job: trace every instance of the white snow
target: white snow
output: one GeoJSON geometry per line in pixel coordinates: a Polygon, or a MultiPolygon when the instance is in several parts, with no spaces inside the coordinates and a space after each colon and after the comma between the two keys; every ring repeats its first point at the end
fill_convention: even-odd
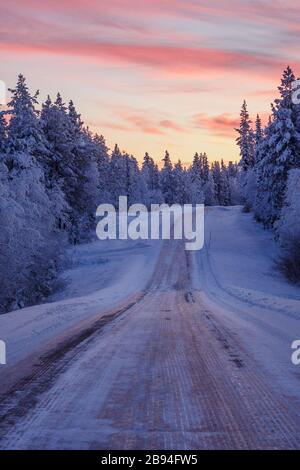
{"type": "MultiPolygon", "coordinates": [[[[61,278],[66,284],[64,289],[51,297],[47,303],[14,311],[0,316],[0,338],[6,342],[7,348],[7,368],[19,361],[23,359],[45,342],[50,340],[85,318],[102,312],[116,305],[136,292],[144,288],[152,273],[161,247],[161,241],[142,240],[137,241],[127,240],[110,240],[98,241],[77,246],[70,249],[72,262],[71,268],[62,273],[61,278]]],[[[6,367],[0,367],[0,376],[6,373],[6,367]]]]}
{"type": "Polygon", "coordinates": [[[207,304],[212,310],[219,321],[226,325],[230,332],[242,339],[246,349],[258,360],[258,367],[264,367],[272,372],[275,382],[285,387],[286,393],[299,398],[300,394],[297,369],[291,362],[291,345],[293,341],[300,338],[300,288],[288,282],[278,270],[275,265],[280,249],[273,237],[273,233],[255,222],[252,214],[243,213],[240,206],[222,207],[206,208],[205,227],[205,248],[197,254],[194,279],[194,287],[201,289],[207,304]]]}
{"type": "MultiPolygon", "coordinates": [[[[243,213],[241,207],[206,207],[205,226],[205,249],[195,253],[193,288],[201,290],[204,299],[213,315],[233,335],[237,335],[250,355],[257,360],[258,367],[265,367],[273,374],[275,383],[282,387],[287,395],[300,398],[297,369],[291,362],[291,343],[300,337],[300,289],[286,281],[274,265],[279,250],[271,231],[265,230],[255,222],[252,215],[243,213]]],[[[112,240],[89,243],[72,249],[73,266],[61,275],[67,282],[65,289],[51,298],[52,302],[19,310],[0,316],[0,338],[7,342],[7,366],[0,367],[0,379],[6,374],[10,366],[25,358],[42,344],[65,332],[72,326],[93,315],[98,314],[126,299],[130,295],[144,288],[157,262],[161,245],[160,241],[125,241],[112,240]]]]}

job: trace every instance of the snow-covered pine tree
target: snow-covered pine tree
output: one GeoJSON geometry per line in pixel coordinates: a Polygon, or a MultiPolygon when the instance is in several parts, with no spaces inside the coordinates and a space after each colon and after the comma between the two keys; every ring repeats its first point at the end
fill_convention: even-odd
{"type": "Polygon", "coordinates": [[[239,129],[236,129],[239,135],[236,141],[240,149],[240,157],[241,155],[240,164],[243,171],[247,171],[254,166],[254,135],[253,131],[251,127],[251,122],[247,108],[246,100],[244,100],[240,114],[240,124],[239,129]]]}
{"type": "Polygon", "coordinates": [[[230,187],[228,174],[226,166],[224,163],[223,159],[221,159],[221,174],[219,192],[219,203],[224,206],[230,205],[231,201],[230,187]]]}
{"type": "MultiPolygon", "coordinates": [[[[255,124],[255,136],[254,140],[255,148],[256,149],[258,145],[263,137],[263,131],[261,119],[259,115],[257,113],[255,124]]],[[[254,158],[254,164],[255,162],[255,156],[254,158]]],[[[255,152],[255,150],[253,151],[255,152]]]]}
{"type": "Polygon", "coordinates": [[[125,181],[126,195],[128,199],[128,204],[131,205],[137,203],[143,202],[143,195],[144,191],[143,184],[143,180],[141,177],[140,172],[137,161],[132,155],[125,154],[121,157],[124,159],[125,169],[125,181]]]}
{"type": "Polygon", "coordinates": [[[155,166],[154,161],[150,155],[146,152],[143,159],[141,173],[141,177],[143,178],[145,187],[145,191],[143,197],[143,202],[149,207],[152,202],[154,202],[152,199],[154,180],[153,182],[154,170],[155,166]]]}
{"type": "Polygon", "coordinates": [[[265,141],[260,150],[260,158],[258,172],[257,200],[259,209],[258,214],[259,219],[262,220],[265,225],[270,226],[279,218],[283,202],[286,186],[288,171],[299,166],[300,158],[300,136],[297,126],[296,108],[292,101],[292,87],[295,77],[290,67],[284,70],[280,86],[278,88],[280,94],[280,98],[276,99],[273,108],[273,118],[266,131],[265,141]]]}
{"type": "Polygon", "coordinates": [[[153,195],[153,199],[156,203],[160,203],[163,202],[162,189],[161,191],[160,180],[160,172],[157,164],[154,165],[153,178],[152,177],[153,185],[153,189],[154,193],[153,195]]]}
{"type": "Polygon", "coordinates": [[[172,204],[174,200],[174,191],[173,170],[173,166],[170,157],[168,150],[167,152],[166,150],[164,158],[162,160],[164,163],[163,167],[160,173],[160,181],[163,195],[165,203],[170,204],[172,204]]]}
{"type": "Polygon", "coordinates": [[[10,119],[7,128],[7,139],[6,144],[8,156],[6,162],[10,171],[14,170],[22,169],[23,165],[27,165],[28,162],[24,162],[24,158],[34,158],[35,162],[41,162],[47,153],[47,145],[45,137],[38,118],[38,112],[34,106],[38,103],[37,98],[39,94],[38,90],[33,96],[29,92],[25,77],[20,74],[15,89],[9,89],[12,95],[11,100],[8,104],[10,119]]]}
{"type": "Polygon", "coordinates": [[[45,176],[46,188],[50,195],[50,198],[53,205],[53,210],[52,212],[55,217],[57,227],[61,230],[66,231],[70,228],[69,217],[71,210],[67,202],[63,189],[63,179],[59,164],[62,159],[61,155],[59,152],[59,140],[64,147],[66,143],[62,141],[62,136],[59,134],[62,129],[60,125],[61,118],[60,113],[57,108],[52,102],[50,96],[48,95],[47,100],[43,103],[40,118],[40,123],[47,142],[47,153],[41,161],[45,176]]]}
{"type": "Polygon", "coordinates": [[[229,161],[227,168],[227,173],[229,182],[230,202],[231,205],[241,204],[242,200],[240,192],[239,175],[239,168],[238,164],[231,161],[229,161]]]}
{"type": "Polygon", "coordinates": [[[238,172],[238,164],[234,162],[230,161],[229,160],[227,168],[228,176],[231,178],[235,178],[237,176],[238,172]]]}
{"type": "Polygon", "coordinates": [[[216,185],[214,180],[213,173],[212,171],[209,171],[207,180],[204,184],[203,188],[205,205],[211,206],[217,204],[216,197],[216,185]]]}
{"type": "Polygon", "coordinates": [[[6,250],[1,250],[1,259],[0,276],[4,278],[2,286],[4,293],[2,300],[4,310],[32,303],[45,296],[50,292],[53,280],[56,274],[59,261],[59,244],[60,238],[55,226],[55,219],[52,212],[52,204],[46,188],[45,179],[42,163],[47,150],[45,137],[42,131],[35,106],[37,102],[37,93],[31,97],[24,77],[20,75],[15,89],[10,90],[13,95],[8,105],[11,118],[7,127],[7,143],[5,157],[2,162],[1,176],[2,180],[0,222],[1,227],[0,246],[5,246],[6,250]]]}
{"type": "MultiPolygon", "coordinates": [[[[300,129],[300,102],[298,105],[295,101],[294,105],[295,121],[295,126],[299,131],[300,129]]],[[[294,92],[295,93],[297,98],[299,98],[300,92],[300,79],[298,78],[295,83],[293,88],[294,92]]],[[[300,162],[297,162],[296,167],[299,168],[300,168],[300,162]]]]}
{"type": "Polygon", "coordinates": [[[250,201],[249,208],[253,208],[255,217],[257,221],[264,223],[268,217],[267,212],[269,196],[268,193],[267,188],[265,188],[264,179],[264,161],[268,154],[269,150],[268,141],[269,143],[269,136],[271,132],[271,128],[272,120],[270,116],[268,123],[263,132],[263,136],[260,141],[256,147],[255,152],[255,165],[254,170],[252,174],[252,183],[249,179],[249,188],[247,191],[249,195],[248,198],[250,201]]]}
{"type": "Polygon", "coordinates": [[[105,138],[101,135],[95,134],[93,139],[95,146],[94,151],[97,165],[98,169],[98,175],[99,199],[101,203],[112,203],[112,196],[109,189],[109,183],[111,170],[110,165],[110,158],[108,152],[109,149],[106,144],[105,138]]]}
{"type": "Polygon", "coordinates": [[[177,160],[179,161],[174,165],[173,174],[173,179],[174,197],[173,202],[179,204],[183,204],[187,202],[187,195],[186,190],[187,188],[185,183],[186,173],[183,167],[182,166],[181,160],[177,160]]]}
{"type": "Polygon", "coordinates": [[[80,115],[77,111],[72,100],[68,104],[68,115],[70,131],[70,136],[72,144],[72,153],[74,157],[73,161],[74,165],[73,170],[76,180],[75,186],[69,196],[69,203],[72,209],[73,221],[73,229],[72,231],[75,244],[87,238],[94,225],[96,209],[100,201],[98,184],[99,186],[98,168],[96,160],[94,143],[92,135],[88,128],[84,128],[80,115]]]}
{"type": "Polygon", "coordinates": [[[204,202],[203,185],[202,174],[203,176],[203,165],[202,154],[195,153],[192,164],[189,169],[188,174],[188,181],[189,179],[188,188],[188,202],[195,204],[200,204],[204,202]]]}
{"type": "Polygon", "coordinates": [[[108,182],[109,190],[112,196],[112,203],[118,208],[119,196],[127,196],[126,179],[126,169],[125,160],[117,144],[116,143],[111,156],[111,167],[110,178],[108,182]]]}
{"type": "Polygon", "coordinates": [[[207,154],[204,152],[201,156],[202,165],[201,166],[201,177],[204,184],[208,181],[209,177],[209,170],[210,172],[209,166],[207,154]]]}
{"type": "Polygon", "coordinates": [[[261,121],[258,115],[257,116],[255,124],[255,130],[254,132],[251,126],[251,122],[247,108],[246,102],[244,99],[240,115],[240,128],[235,130],[240,134],[236,140],[236,141],[240,149],[240,154],[241,158],[239,163],[242,170],[242,172],[239,176],[239,182],[244,202],[244,209],[248,211],[253,207],[256,189],[256,177],[254,169],[255,163],[255,156],[256,148],[262,136],[261,127],[261,121]]]}
{"type": "Polygon", "coordinates": [[[48,151],[43,160],[43,167],[46,179],[47,189],[57,196],[53,197],[54,207],[54,211],[59,229],[67,231],[70,239],[71,237],[71,231],[74,218],[71,205],[71,199],[70,194],[76,190],[76,178],[74,156],[72,152],[73,147],[70,122],[68,118],[66,105],[63,102],[60,94],[58,93],[54,104],[49,96],[42,106],[40,121],[43,132],[47,141],[47,147],[48,151]]]}
{"type": "Polygon", "coordinates": [[[5,113],[4,111],[0,111],[0,154],[4,152],[6,148],[7,126],[6,123],[5,115],[5,113]]]}
{"type": "Polygon", "coordinates": [[[51,157],[47,163],[48,177],[48,184],[56,188],[57,193],[60,188],[67,204],[63,206],[59,216],[60,225],[68,228],[69,238],[72,242],[76,243],[85,238],[93,225],[95,212],[99,198],[99,182],[95,151],[96,147],[89,129],[85,129],[72,101],[66,107],[59,92],[53,105],[49,97],[42,107],[41,118],[41,124],[47,139],[51,157]]]}
{"type": "Polygon", "coordinates": [[[284,199],[284,203],[281,211],[280,218],[275,224],[275,229],[279,237],[280,242],[283,248],[283,254],[280,259],[278,264],[284,274],[293,282],[300,282],[300,168],[289,170],[288,176],[287,187],[284,199]]]}
{"type": "Polygon", "coordinates": [[[152,157],[146,152],[143,160],[141,173],[141,177],[144,181],[144,188],[143,203],[147,205],[148,207],[152,204],[159,204],[163,202],[163,198],[162,193],[160,187],[160,175],[158,167],[155,163],[152,157]]]}
{"type": "Polygon", "coordinates": [[[79,240],[85,240],[90,238],[91,234],[95,227],[95,218],[96,210],[101,200],[101,195],[99,189],[99,179],[98,168],[95,151],[95,145],[93,139],[92,134],[88,128],[83,128],[76,152],[77,157],[80,162],[78,166],[78,202],[77,206],[79,215],[79,231],[78,229],[79,240]]]}
{"type": "Polygon", "coordinates": [[[222,179],[221,172],[220,163],[217,161],[216,161],[212,163],[211,170],[215,187],[215,192],[214,190],[216,204],[220,204],[221,182],[221,177],[222,179]]]}

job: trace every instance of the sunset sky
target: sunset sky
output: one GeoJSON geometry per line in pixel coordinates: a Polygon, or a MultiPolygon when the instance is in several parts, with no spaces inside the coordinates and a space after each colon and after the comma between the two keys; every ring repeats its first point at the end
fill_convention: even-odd
{"type": "Polygon", "coordinates": [[[207,152],[210,159],[236,160],[238,156],[233,128],[237,125],[240,107],[243,99],[247,100],[250,114],[260,113],[266,118],[284,66],[291,65],[296,75],[300,75],[300,5],[298,1],[184,0],[25,0],[0,1],[1,34],[0,49],[1,70],[0,77],[10,87],[15,84],[18,72],[24,74],[32,91],[39,89],[43,101],[48,93],[54,97],[59,90],[66,101],[73,99],[86,124],[106,137],[109,148],[115,143],[141,160],[145,151],[149,152],[156,161],[160,161],[166,148],[173,160],[181,158],[183,162],[189,162],[195,152],[207,152]]]}

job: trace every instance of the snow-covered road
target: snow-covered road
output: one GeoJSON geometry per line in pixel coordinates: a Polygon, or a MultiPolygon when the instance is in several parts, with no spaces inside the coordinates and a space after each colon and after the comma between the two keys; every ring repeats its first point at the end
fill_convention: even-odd
{"type": "MultiPolygon", "coordinates": [[[[300,338],[300,288],[288,283],[275,266],[280,254],[278,245],[273,240],[272,233],[254,222],[252,215],[243,213],[240,207],[206,208],[205,239],[205,248],[197,253],[195,266],[194,287],[202,290],[202,297],[206,304],[213,309],[215,318],[241,339],[252,358],[256,358],[261,366],[273,375],[272,382],[285,393],[295,398],[300,398],[300,368],[292,364],[291,357],[293,351],[291,347],[293,341],[300,338]]],[[[295,409],[295,413],[300,413],[299,405],[295,409]]]]}
{"type": "MultiPolygon", "coordinates": [[[[290,342],[299,336],[300,290],[286,283],[273,269],[273,259],[276,254],[269,234],[256,225],[248,214],[242,214],[240,208],[214,208],[208,210],[206,221],[206,248],[198,253],[186,252],[182,241],[170,241],[163,244],[155,265],[153,259],[148,268],[149,279],[142,289],[139,281],[124,301],[85,316],[47,337],[47,343],[32,346],[22,359],[16,355],[14,361],[1,369],[0,448],[53,449],[140,449],[300,448],[300,369],[290,363],[290,342]]],[[[20,324],[17,333],[20,338],[25,328],[20,324]]],[[[6,316],[6,326],[10,315],[20,316],[21,311],[6,316]]],[[[53,312],[52,323],[57,318],[53,312]]],[[[0,328],[4,321],[0,317],[0,328]]]]}

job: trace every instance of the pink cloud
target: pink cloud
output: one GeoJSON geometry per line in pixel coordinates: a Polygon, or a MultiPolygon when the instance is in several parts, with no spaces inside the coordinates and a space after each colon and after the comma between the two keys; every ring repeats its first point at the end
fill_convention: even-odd
{"type": "Polygon", "coordinates": [[[150,117],[150,113],[146,110],[140,110],[133,108],[125,108],[121,111],[112,107],[111,109],[114,114],[114,119],[95,123],[97,127],[101,127],[128,132],[137,131],[148,134],[159,135],[166,135],[168,131],[177,132],[187,132],[187,129],[170,119],[157,119],[150,117]]]}
{"type": "Polygon", "coordinates": [[[281,60],[265,55],[254,54],[199,47],[177,47],[153,45],[141,45],[107,43],[83,41],[79,42],[73,41],[63,41],[46,44],[35,42],[24,44],[19,44],[12,41],[0,43],[0,50],[5,51],[33,54],[34,53],[68,55],[73,55],[91,59],[95,62],[118,65],[131,64],[158,69],[178,75],[193,75],[205,77],[208,72],[230,72],[237,71],[257,74],[262,73],[273,76],[276,67],[276,75],[285,65],[281,60]]]}
{"type": "Polygon", "coordinates": [[[141,114],[127,114],[129,115],[124,115],[123,118],[128,122],[135,128],[145,133],[149,134],[164,135],[164,133],[161,128],[157,125],[150,119],[146,117],[141,114]]]}
{"type": "MultiPolygon", "coordinates": [[[[237,18],[249,21],[249,17],[256,23],[268,23],[271,11],[271,21],[289,30],[300,30],[297,21],[300,11],[300,6],[288,0],[283,7],[282,2],[264,2],[232,0],[228,2],[217,0],[199,2],[176,0],[153,0],[149,3],[138,0],[85,0],[54,0],[42,2],[35,0],[27,0],[26,8],[20,8],[20,0],[12,0],[8,3],[0,6],[1,24],[0,28],[1,50],[11,53],[16,52],[29,55],[40,54],[47,54],[77,56],[97,63],[111,65],[133,65],[144,68],[151,68],[168,74],[204,77],[206,73],[213,74],[240,72],[257,76],[263,74],[268,78],[278,75],[286,63],[284,47],[271,50],[266,47],[266,52],[250,51],[251,37],[245,51],[242,44],[226,47],[226,42],[209,41],[209,31],[206,36],[190,32],[186,29],[176,29],[176,19],[192,18],[204,20],[211,25],[211,29],[225,27],[219,22],[225,18],[234,23],[237,18]],[[156,19],[167,16],[163,27],[160,22],[147,21],[150,14],[156,19]],[[147,43],[141,40],[140,33],[147,39],[147,43]]],[[[292,65],[300,65],[298,60],[292,65]]]]}
{"type": "MultiPolygon", "coordinates": [[[[134,15],[153,14],[157,15],[158,13],[179,16],[203,15],[208,16],[234,16],[259,18],[266,17],[284,22],[297,22],[295,16],[300,10],[299,4],[292,0],[270,2],[253,1],[227,0],[214,0],[198,2],[191,0],[151,0],[151,2],[142,2],[139,0],[100,0],[66,0],[45,0],[43,3],[38,0],[26,0],[26,7],[32,9],[46,12],[53,9],[62,13],[78,11],[83,12],[90,10],[96,12],[100,12],[104,15],[111,14],[125,13],[129,16],[134,15]]],[[[10,0],[10,4],[16,8],[20,6],[20,0],[10,0]]]]}
{"type": "Polygon", "coordinates": [[[128,132],[132,131],[132,129],[124,125],[118,123],[106,121],[105,122],[95,123],[95,122],[90,124],[93,124],[91,125],[98,128],[99,127],[106,129],[110,129],[115,130],[128,132]]]}
{"type": "MultiPolygon", "coordinates": [[[[207,130],[216,136],[223,137],[231,139],[235,137],[236,133],[235,129],[239,127],[239,119],[238,112],[235,116],[228,113],[224,113],[217,115],[212,116],[205,113],[199,113],[193,116],[193,127],[207,130]]],[[[262,121],[263,127],[268,123],[269,115],[270,113],[264,111],[258,113],[262,121]]],[[[255,116],[251,116],[253,129],[256,117],[256,113],[255,116]]]]}
{"type": "Polygon", "coordinates": [[[27,0],[25,7],[20,0],[12,0],[1,7],[6,12],[19,13],[24,6],[26,13],[24,20],[28,19],[28,13],[33,15],[40,14],[47,16],[54,11],[60,17],[75,23],[79,20],[98,25],[102,25],[118,29],[134,30],[149,33],[151,29],[145,28],[145,21],[149,16],[169,18],[174,21],[179,18],[186,19],[201,20],[211,24],[220,25],[226,21],[232,22],[237,21],[239,26],[241,22],[267,25],[271,28],[277,27],[288,32],[300,33],[299,23],[300,5],[293,0],[276,1],[243,0],[213,0],[197,2],[190,0],[153,0],[149,1],[133,0],[87,0],[46,0],[42,2],[38,0],[27,0]]]}
{"type": "Polygon", "coordinates": [[[235,133],[234,129],[238,127],[239,123],[239,119],[237,116],[233,116],[228,113],[224,113],[219,115],[213,116],[208,115],[204,113],[199,113],[194,116],[193,121],[193,126],[197,128],[207,129],[215,135],[224,137],[228,137],[232,138],[235,133]]]}
{"type": "Polygon", "coordinates": [[[169,129],[178,132],[187,132],[187,130],[183,127],[179,125],[175,122],[171,120],[167,119],[163,119],[165,120],[161,120],[159,124],[160,126],[166,129],[169,129]]]}

